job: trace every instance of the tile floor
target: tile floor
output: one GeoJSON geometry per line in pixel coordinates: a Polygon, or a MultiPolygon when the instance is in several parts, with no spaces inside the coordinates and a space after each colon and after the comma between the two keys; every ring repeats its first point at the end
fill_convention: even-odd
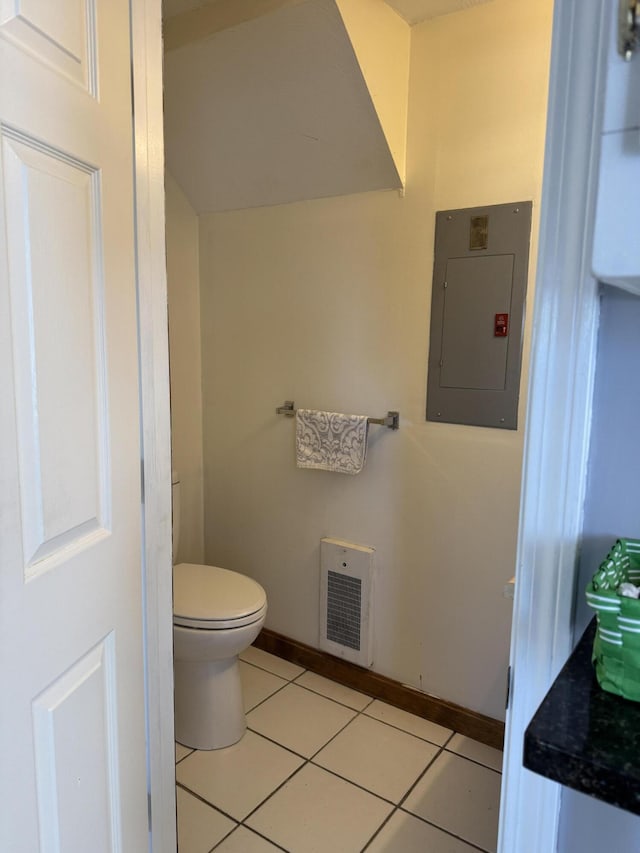
{"type": "Polygon", "coordinates": [[[297,853],[469,853],[496,850],[502,753],[449,730],[376,700],[252,647],[242,656],[241,667],[249,731],[239,743],[224,750],[198,751],[176,745],[179,853],[269,853],[282,850],[297,853]]]}

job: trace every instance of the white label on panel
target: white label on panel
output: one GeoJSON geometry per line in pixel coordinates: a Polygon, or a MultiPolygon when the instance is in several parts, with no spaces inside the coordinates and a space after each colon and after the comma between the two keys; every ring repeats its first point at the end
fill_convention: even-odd
{"type": "Polygon", "coordinates": [[[40,841],[42,853],[60,853],[67,850],[109,853],[121,850],[117,753],[117,719],[114,664],[114,637],[110,634],[32,701],[40,841]]]}
{"type": "Polygon", "coordinates": [[[99,185],[98,171],[3,127],[2,138],[3,177],[9,250],[9,287],[11,303],[25,572],[27,578],[38,575],[109,533],[108,443],[99,185]]]}
{"type": "Polygon", "coordinates": [[[40,60],[85,88],[95,96],[97,80],[96,57],[95,0],[33,0],[0,0],[0,34],[40,60]]]}

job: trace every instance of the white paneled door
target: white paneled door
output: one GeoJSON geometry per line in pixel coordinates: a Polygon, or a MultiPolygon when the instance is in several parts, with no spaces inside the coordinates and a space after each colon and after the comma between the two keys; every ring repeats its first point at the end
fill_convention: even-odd
{"type": "Polygon", "coordinates": [[[138,363],[134,250],[129,3],[119,0],[0,0],[0,850],[12,853],[100,853],[107,850],[140,853],[148,848],[147,790],[145,756],[138,363]]]}

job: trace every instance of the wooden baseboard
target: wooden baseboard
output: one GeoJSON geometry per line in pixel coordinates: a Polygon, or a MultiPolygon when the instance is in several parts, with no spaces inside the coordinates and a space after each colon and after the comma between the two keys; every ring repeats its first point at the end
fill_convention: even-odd
{"type": "Polygon", "coordinates": [[[420,692],[391,679],[343,660],[264,628],[253,644],[257,647],[347,686],[460,733],[497,749],[502,749],[504,740],[504,723],[474,711],[420,692]]]}

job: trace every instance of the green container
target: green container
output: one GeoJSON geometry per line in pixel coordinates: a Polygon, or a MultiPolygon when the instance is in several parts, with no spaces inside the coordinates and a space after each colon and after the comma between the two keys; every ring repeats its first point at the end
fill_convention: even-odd
{"type": "Polygon", "coordinates": [[[640,586],[640,540],[630,539],[620,539],[615,544],[599,568],[586,590],[587,602],[597,613],[597,628],[593,649],[592,659],[600,686],[607,691],[634,701],[640,701],[640,600],[620,596],[617,592],[618,585],[626,581],[640,586]]]}

